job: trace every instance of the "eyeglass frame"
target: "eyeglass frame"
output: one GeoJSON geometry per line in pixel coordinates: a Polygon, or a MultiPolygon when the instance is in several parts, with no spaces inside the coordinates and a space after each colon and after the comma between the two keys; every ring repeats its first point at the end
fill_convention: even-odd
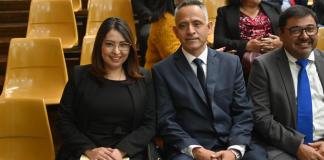
{"type": "Polygon", "coordinates": [[[108,42],[104,42],[104,43],[110,52],[111,51],[112,51],[117,47],[119,51],[125,52],[129,51],[132,45],[131,43],[126,42],[122,42],[118,43],[118,44],[112,41],[106,41],[108,42]],[[126,46],[121,48],[121,45],[127,45],[127,48],[126,46]],[[108,46],[110,45],[108,43],[112,44],[112,46],[108,46]]]}
{"type": "Polygon", "coordinates": [[[286,29],[288,30],[290,35],[295,37],[299,37],[305,30],[305,33],[309,36],[313,36],[317,34],[318,32],[319,27],[316,25],[310,24],[304,27],[300,26],[293,26],[286,29]],[[309,34],[307,30],[308,29],[311,27],[315,27],[311,29],[315,29],[314,32],[315,33],[309,34]],[[297,34],[291,33],[294,31],[290,31],[295,28],[297,28],[299,29],[295,31],[297,32],[298,30],[298,34],[296,33],[297,34]]]}

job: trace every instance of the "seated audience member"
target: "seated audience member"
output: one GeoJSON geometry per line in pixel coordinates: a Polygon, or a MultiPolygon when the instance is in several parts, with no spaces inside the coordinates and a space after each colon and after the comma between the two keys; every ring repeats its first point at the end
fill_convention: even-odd
{"type": "Polygon", "coordinates": [[[160,0],[156,2],[159,3],[159,8],[155,11],[158,18],[157,19],[152,21],[151,25],[151,29],[147,44],[148,45],[146,53],[145,68],[150,70],[154,64],[174,53],[178,48],[180,45],[180,43],[173,31],[173,27],[175,26],[174,13],[175,6],[174,1],[175,0],[160,0]]]}
{"type": "Polygon", "coordinates": [[[283,43],[283,47],[279,49],[266,54],[262,55],[255,59],[251,71],[248,86],[248,91],[251,95],[255,108],[254,114],[255,120],[255,129],[258,135],[263,142],[268,154],[270,160],[291,160],[295,159],[304,160],[324,160],[324,100],[324,95],[323,91],[324,81],[324,53],[315,48],[317,43],[318,24],[316,16],[311,10],[305,7],[297,5],[286,10],[279,18],[280,38],[283,43]]]}
{"type": "Polygon", "coordinates": [[[266,154],[264,150],[251,142],[251,133],[253,126],[252,103],[248,97],[246,91],[240,62],[238,57],[233,55],[213,50],[207,46],[207,37],[212,31],[212,23],[208,21],[208,16],[206,8],[202,3],[196,0],[185,0],[177,6],[175,13],[175,24],[174,31],[181,43],[181,47],[173,54],[153,66],[152,72],[156,90],[158,106],[158,117],[159,133],[162,137],[164,141],[164,147],[167,159],[178,160],[191,160],[195,159],[200,160],[237,160],[241,159],[246,160],[266,160],[266,154]]]}
{"type": "Polygon", "coordinates": [[[141,160],[146,158],[146,148],[150,141],[154,137],[156,128],[156,118],[154,96],[154,91],[149,72],[139,67],[135,47],[134,40],[128,25],[123,20],[116,18],[108,18],[102,23],[96,36],[92,57],[92,63],[88,65],[76,67],[65,88],[61,101],[59,111],[58,129],[63,140],[63,144],[57,155],[57,160],[79,160],[81,155],[87,157],[91,160],[120,160],[124,157],[128,157],[131,159],[141,160]]]}
{"type": "Polygon", "coordinates": [[[253,60],[253,59],[261,54],[275,49],[281,47],[281,42],[278,36],[276,36],[278,29],[278,18],[281,11],[272,5],[266,2],[259,0],[232,0],[229,6],[219,7],[217,16],[214,34],[214,48],[225,47],[225,51],[229,51],[233,52],[241,58],[244,69],[245,74],[246,78],[250,69],[250,64],[253,60]]]}

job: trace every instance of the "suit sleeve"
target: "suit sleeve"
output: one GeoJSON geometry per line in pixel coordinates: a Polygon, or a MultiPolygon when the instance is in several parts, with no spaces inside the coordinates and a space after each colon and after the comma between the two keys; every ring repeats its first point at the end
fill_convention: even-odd
{"type": "Polygon", "coordinates": [[[156,122],[155,97],[152,79],[151,78],[149,74],[145,74],[146,80],[145,79],[146,96],[148,97],[145,97],[146,102],[143,116],[144,116],[139,126],[124,138],[116,145],[116,148],[118,148],[124,151],[131,157],[138,153],[139,152],[143,151],[149,143],[153,138],[155,134],[156,128],[156,122]]]}
{"type": "Polygon", "coordinates": [[[156,87],[158,114],[158,126],[160,135],[162,136],[166,145],[172,145],[172,147],[177,149],[179,152],[190,145],[199,145],[199,143],[186,132],[176,121],[176,116],[177,112],[175,107],[173,104],[173,99],[172,99],[166,83],[162,75],[156,67],[153,67],[153,74],[154,84],[156,87]]]}
{"type": "Polygon", "coordinates": [[[244,53],[247,43],[247,41],[239,39],[232,39],[234,38],[230,36],[230,34],[234,34],[232,30],[230,29],[234,27],[228,25],[229,23],[227,22],[234,19],[228,19],[226,15],[226,9],[229,9],[227,8],[219,8],[217,11],[217,15],[215,28],[214,35],[214,48],[217,48],[226,47],[226,51],[233,50],[237,50],[239,54],[240,53],[244,53]]]}
{"type": "Polygon", "coordinates": [[[295,155],[300,144],[303,138],[303,136],[291,128],[286,127],[280,123],[275,120],[271,111],[271,107],[281,107],[279,106],[271,106],[271,102],[270,97],[271,99],[270,90],[271,86],[269,86],[269,78],[264,65],[261,60],[260,62],[257,58],[256,60],[254,60],[252,69],[250,75],[248,86],[248,90],[252,98],[255,108],[254,114],[255,128],[259,135],[261,135],[263,139],[262,140],[270,143],[276,147],[289,153],[295,155]]]}
{"type": "Polygon", "coordinates": [[[237,56],[236,58],[236,70],[235,75],[234,86],[233,101],[231,105],[231,113],[233,124],[229,138],[229,145],[248,145],[250,144],[251,136],[251,132],[253,128],[253,116],[252,112],[253,110],[252,103],[248,95],[247,95],[242,69],[239,58],[237,56]]]}
{"type": "MultiPolygon", "coordinates": [[[[76,154],[80,155],[86,151],[87,149],[91,149],[96,147],[96,145],[86,136],[85,136],[77,126],[78,121],[76,117],[76,107],[79,107],[74,102],[78,101],[77,95],[77,88],[75,80],[75,78],[80,78],[78,77],[70,76],[66,86],[65,87],[60,104],[60,106],[58,110],[58,121],[57,125],[64,143],[66,143],[68,146],[74,148],[72,149],[76,154]]],[[[74,74],[71,75],[78,75],[83,73],[76,74],[77,70],[77,68],[74,69],[74,74]]],[[[81,87],[83,86],[78,86],[81,87]]]]}

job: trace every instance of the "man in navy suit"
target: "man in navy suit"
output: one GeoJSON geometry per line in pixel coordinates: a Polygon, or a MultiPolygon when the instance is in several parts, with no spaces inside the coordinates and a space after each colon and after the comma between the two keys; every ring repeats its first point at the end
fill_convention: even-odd
{"type": "Polygon", "coordinates": [[[251,145],[251,132],[253,127],[252,104],[247,95],[240,62],[238,57],[230,54],[215,51],[207,47],[207,38],[213,28],[211,23],[208,20],[208,15],[205,7],[201,2],[193,0],[186,0],[177,7],[175,13],[176,26],[174,28],[174,32],[182,44],[176,53],[157,64],[153,68],[153,75],[156,87],[158,103],[158,118],[159,132],[163,139],[168,159],[182,160],[191,159],[207,160],[210,159],[234,160],[243,158],[249,160],[260,160],[265,159],[265,151],[259,148],[255,145],[251,145]]]}

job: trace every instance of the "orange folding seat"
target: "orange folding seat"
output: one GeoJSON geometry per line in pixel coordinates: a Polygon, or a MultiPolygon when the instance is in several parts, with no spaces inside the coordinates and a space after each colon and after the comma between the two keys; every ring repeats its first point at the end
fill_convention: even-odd
{"type": "Polygon", "coordinates": [[[30,38],[35,37],[57,37],[61,38],[63,48],[71,48],[78,45],[78,37],[75,16],[72,7],[72,0],[32,0],[30,7],[28,24],[27,33],[26,37],[30,38]]]}
{"type": "Polygon", "coordinates": [[[225,6],[227,4],[227,0],[204,0],[203,2],[205,5],[206,6],[209,18],[209,22],[210,21],[213,23],[212,28],[212,32],[208,37],[208,42],[209,44],[213,44],[214,38],[214,30],[216,22],[217,13],[217,9],[220,7],[225,6]]]}
{"type": "Polygon", "coordinates": [[[117,17],[121,18],[127,22],[130,27],[135,38],[136,40],[136,35],[135,24],[133,16],[131,1],[132,0],[90,0],[89,2],[88,17],[86,31],[86,35],[96,35],[99,28],[101,24],[106,18],[111,17],[117,17]]]}
{"type": "Polygon", "coordinates": [[[319,28],[318,33],[318,37],[317,48],[323,51],[324,51],[324,27],[320,27],[322,28],[319,28]]]}
{"type": "Polygon", "coordinates": [[[46,107],[42,99],[31,99],[9,98],[0,98],[0,156],[0,160],[55,160],[55,155],[52,137],[48,119],[47,114],[46,107]]]}
{"type": "Polygon", "coordinates": [[[60,39],[58,38],[48,37],[50,38],[15,38],[11,40],[9,49],[5,80],[1,97],[33,98],[44,98],[45,104],[58,104],[60,100],[66,83],[68,79],[66,66],[60,39]]]}
{"type": "Polygon", "coordinates": [[[80,65],[90,64],[91,63],[91,59],[95,37],[94,35],[90,35],[88,36],[84,36],[83,41],[81,54],[80,59],[80,65]]]}
{"type": "Polygon", "coordinates": [[[73,10],[74,12],[78,11],[82,9],[82,1],[80,0],[72,0],[73,10]]]}

